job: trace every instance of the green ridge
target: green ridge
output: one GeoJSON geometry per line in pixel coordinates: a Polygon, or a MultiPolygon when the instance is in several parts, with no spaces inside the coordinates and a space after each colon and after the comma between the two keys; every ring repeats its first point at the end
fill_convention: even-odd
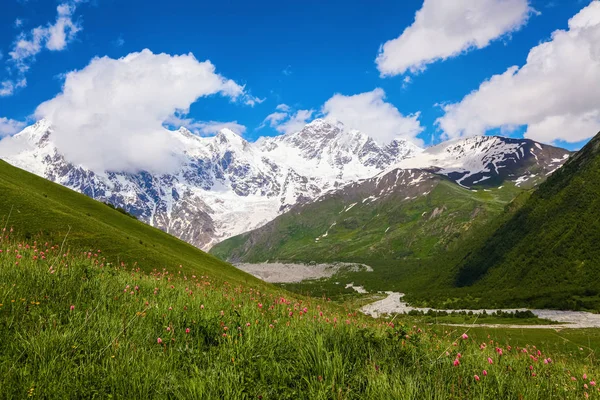
{"type": "Polygon", "coordinates": [[[505,302],[512,300],[524,302],[540,307],[548,307],[600,309],[600,244],[600,135],[598,135],[540,186],[517,212],[486,238],[485,242],[467,254],[458,264],[454,285],[463,288],[474,296],[492,297],[505,302]]]}
{"type": "Polygon", "coordinates": [[[224,262],[170,235],[141,222],[91,198],[12,166],[0,160],[0,230],[7,226],[7,231],[14,227],[13,235],[61,244],[66,237],[66,247],[95,251],[99,249],[110,256],[111,263],[124,262],[131,266],[136,262],[138,267],[146,271],[165,268],[173,271],[181,265],[181,270],[201,275],[207,274],[215,278],[263,285],[262,282],[224,262]]]}

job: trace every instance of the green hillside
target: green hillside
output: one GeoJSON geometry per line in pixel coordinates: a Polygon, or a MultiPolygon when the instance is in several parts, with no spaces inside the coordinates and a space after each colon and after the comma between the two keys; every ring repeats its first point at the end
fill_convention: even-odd
{"type": "Polygon", "coordinates": [[[453,284],[476,297],[495,298],[505,303],[511,301],[526,303],[540,307],[546,306],[572,308],[600,309],[600,244],[600,135],[598,135],[540,186],[517,212],[486,239],[482,245],[470,252],[459,263],[453,284]]]}
{"type": "Polygon", "coordinates": [[[134,265],[146,271],[167,269],[172,271],[179,270],[200,275],[206,274],[219,279],[261,284],[262,282],[180,240],[157,229],[151,227],[104,204],[97,201],[10,165],[0,160],[0,229],[6,228],[5,234],[43,242],[48,241],[60,245],[66,237],[65,248],[89,250],[95,253],[100,250],[106,255],[108,262],[118,263],[123,262],[130,266],[134,265]]]}
{"type": "Polygon", "coordinates": [[[320,201],[294,208],[263,227],[227,240],[213,247],[211,253],[223,259],[250,262],[259,262],[269,260],[304,262],[346,261],[367,263],[372,265],[391,264],[397,265],[408,260],[423,260],[444,252],[468,232],[503,212],[504,206],[523,190],[509,183],[500,188],[473,190],[465,189],[441,177],[431,192],[412,200],[405,200],[406,193],[396,193],[373,202],[363,202],[364,194],[360,193],[350,197],[345,193],[329,196],[320,201]]]}

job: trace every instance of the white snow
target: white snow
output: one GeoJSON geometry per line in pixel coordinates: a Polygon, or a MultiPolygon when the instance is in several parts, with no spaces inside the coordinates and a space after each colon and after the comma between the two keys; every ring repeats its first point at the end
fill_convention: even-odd
{"type": "Polygon", "coordinates": [[[349,205],[344,211],[345,212],[346,212],[353,208],[357,203],[353,203],[349,205]]]}
{"type": "Polygon", "coordinates": [[[365,287],[362,286],[354,286],[354,284],[353,283],[349,283],[345,285],[345,287],[346,289],[351,288],[357,292],[363,294],[369,293],[363,288],[365,287]]]}

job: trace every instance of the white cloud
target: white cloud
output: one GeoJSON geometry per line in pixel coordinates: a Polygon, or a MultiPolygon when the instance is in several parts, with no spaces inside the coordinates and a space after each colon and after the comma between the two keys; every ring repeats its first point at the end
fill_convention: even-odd
{"type": "Polygon", "coordinates": [[[112,42],[112,44],[116,47],[122,47],[125,43],[125,41],[122,35],[120,35],[117,39],[112,42]]]}
{"type": "Polygon", "coordinates": [[[237,123],[237,121],[226,122],[212,121],[208,121],[206,122],[198,122],[192,125],[192,128],[197,130],[198,133],[204,135],[208,135],[217,133],[223,129],[228,129],[241,136],[246,132],[246,128],[244,125],[237,123]]]}
{"type": "MultiPolygon", "coordinates": [[[[415,137],[424,130],[418,119],[419,113],[406,116],[402,115],[394,105],[385,101],[385,92],[380,87],[372,91],[350,96],[336,94],[324,103],[320,113],[324,118],[342,122],[346,128],[359,130],[370,136],[375,140],[381,143],[386,144],[397,138],[404,138],[420,145],[422,141],[415,137]]],[[[294,113],[288,105],[281,104],[277,106],[276,111],[265,118],[259,129],[267,125],[282,133],[292,133],[300,130],[313,118],[314,110],[298,110],[294,113]]]]}
{"type": "Polygon", "coordinates": [[[9,54],[12,60],[20,71],[23,72],[29,69],[29,64],[34,60],[35,56],[45,48],[51,51],[57,51],[64,50],[69,42],[73,40],[76,34],[81,30],[81,26],[77,22],[73,20],[73,15],[76,9],[76,4],[81,1],[74,1],[63,3],[57,6],[57,17],[55,22],[46,26],[39,26],[33,29],[28,33],[22,32],[17,38],[14,44],[13,49],[9,54]]]}
{"type": "MultiPolygon", "coordinates": [[[[30,68],[31,64],[35,61],[35,57],[44,49],[52,51],[60,51],[66,48],[68,43],[74,40],[76,34],[82,29],[78,22],[73,20],[73,16],[78,4],[88,0],[70,0],[57,6],[57,15],[55,23],[49,23],[45,26],[39,26],[28,32],[21,32],[15,40],[7,62],[9,71],[14,70],[14,78],[6,79],[0,83],[0,96],[9,96],[13,94],[15,90],[26,86],[25,74],[30,68]]],[[[17,28],[22,26],[23,22],[21,19],[16,19],[14,24],[17,28]]]]}
{"type": "Polygon", "coordinates": [[[489,129],[519,126],[527,126],[526,137],[545,142],[560,140],[577,142],[593,136],[600,130],[600,92],[597,88],[600,81],[600,1],[595,0],[568,21],[569,30],[555,30],[550,40],[531,49],[523,67],[513,66],[502,74],[495,75],[480,85],[478,89],[466,96],[458,103],[443,106],[446,114],[436,121],[447,137],[483,134],[489,129]]]}
{"type": "Polygon", "coordinates": [[[277,107],[278,110],[285,109],[285,112],[275,112],[267,116],[259,127],[259,129],[267,125],[275,129],[279,132],[284,134],[293,133],[301,130],[310,120],[315,110],[299,110],[294,113],[290,112],[290,108],[284,104],[277,107]],[[279,107],[284,106],[286,107],[279,107]]]}
{"type": "Polygon", "coordinates": [[[23,122],[10,119],[4,117],[0,117],[0,138],[7,136],[13,135],[17,133],[25,127],[25,123],[23,122]]]}
{"type": "Polygon", "coordinates": [[[322,112],[326,118],[334,119],[342,122],[346,127],[359,130],[370,136],[379,143],[388,143],[396,138],[404,138],[420,145],[422,141],[416,137],[424,130],[419,121],[419,113],[404,116],[394,105],[385,101],[385,92],[380,87],[375,90],[351,96],[336,94],[323,105],[322,112]]]}
{"type": "Polygon", "coordinates": [[[315,110],[298,110],[295,114],[291,114],[287,120],[277,126],[276,129],[280,132],[285,134],[290,133],[296,132],[300,130],[308,123],[312,116],[315,110]]]}
{"type": "Polygon", "coordinates": [[[285,120],[289,116],[286,109],[286,112],[275,112],[271,114],[270,114],[266,117],[261,125],[262,128],[264,126],[268,123],[271,127],[276,127],[281,121],[285,120]]]}
{"type": "Polygon", "coordinates": [[[424,70],[428,64],[454,57],[473,49],[480,49],[488,46],[490,42],[522,27],[534,11],[529,5],[529,0],[425,0],[421,9],[416,13],[414,22],[398,38],[388,41],[382,45],[376,60],[377,67],[383,77],[403,74],[407,71],[416,73],[424,70]]]}
{"type": "Polygon", "coordinates": [[[164,123],[177,128],[184,127],[194,133],[200,135],[205,136],[215,134],[224,129],[228,129],[241,136],[245,133],[247,129],[244,125],[240,124],[236,121],[225,122],[215,121],[196,121],[191,118],[184,118],[178,115],[171,115],[164,123]]]}
{"type": "Polygon", "coordinates": [[[257,104],[259,104],[263,103],[266,99],[267,98],[262,98],[262,99],[251,95],[247,93],[244,97],[245,99],[244,101],[246,105],[253,107],[257,104]]]}
{"type": "Polygon", "coordinates": [[[25,78],[21,78],[17,81],[11,80],[7,80],[0,82],[0,97],[3,97],[12,95],[16,89],[21,88],[26,86],[27,82],[25,78]]]}
{"type": "Polygon", "coordinates": [[[58,16],[55,24],[48,26],[48,35],[46,45],[47,50],[56,51],[65,49],[67,43],[73,40],[75,36],[75,34],[81,30],[80,26],[71,19],[75,10],[75,5],[71,4],[62,4],[57,7],[58,16]]]}
{"type": "MultiPolygon", "coordinates": [[[[144,170],[159,173],[168,172],[179,166],[181,150],[171,135],[167,134],[163,124],[175,115],[183,115],[198,98],[215,94],[219,94],[235,99],[244,99],[245,93],[242,86],[216,73],[214,65],[209,61],[199,62],[192,54],[182,55],[154,54],[149,49],[117,59],[107,57],[95,58],[82,70],[70,72],[66,76],[62,92],[52,99],[41,104],[35,111],[35,117],[50,119],[54,128],[54,142],[69,161],[97,170],[105,170],[134,172],[144,170]]],[[[209,123],[204,129],[213,129],[209,123]]]]}

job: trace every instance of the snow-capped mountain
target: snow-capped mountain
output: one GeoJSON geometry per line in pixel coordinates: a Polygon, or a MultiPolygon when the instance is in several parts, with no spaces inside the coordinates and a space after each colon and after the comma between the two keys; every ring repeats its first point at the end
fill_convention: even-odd
{"type": "Polygon", "coordinates": [[[526,185],[531,186],[540,182],[557,169],[568,159],[570,152],[564,149],[542,144],[528,139],[516,139],[493,136],[478,136],[452,140],[428,148],[412,157],[404,159],[399,162],[388,167],[381,175],[398,168],[403,169],[420,169],[444,175],[464,187],[471,187],[475,185],[486,185],[490,186],[507,180],[514,181],[516,185],[521,186],[526,185]]]}
{"type": "Polygon", "coordinates": [[[180,169],[174,173],[157,175],[144,171],[136,173],[95,171],[70,163],[61,153],[52,140],[53,129],[49,121],[40,121],[11,138],[21,150],[4,158],[7,162],[97,199],[123,208],[140,219],[199,247],[206,249],[216,242],[263,225],[298,202],[305,202],[354,180],[372,177],[388,167],[421,152],[420,148],[404,140],[396,140],[382,147],[371,138],[358,131],[345,129],[342,124],[316,119],[298,132],[271,138],[263,138],[252,144],[226,128],[213,137],[199,137],[184,128],[166,132],[182,145],[185,157],[180,169]]]}

